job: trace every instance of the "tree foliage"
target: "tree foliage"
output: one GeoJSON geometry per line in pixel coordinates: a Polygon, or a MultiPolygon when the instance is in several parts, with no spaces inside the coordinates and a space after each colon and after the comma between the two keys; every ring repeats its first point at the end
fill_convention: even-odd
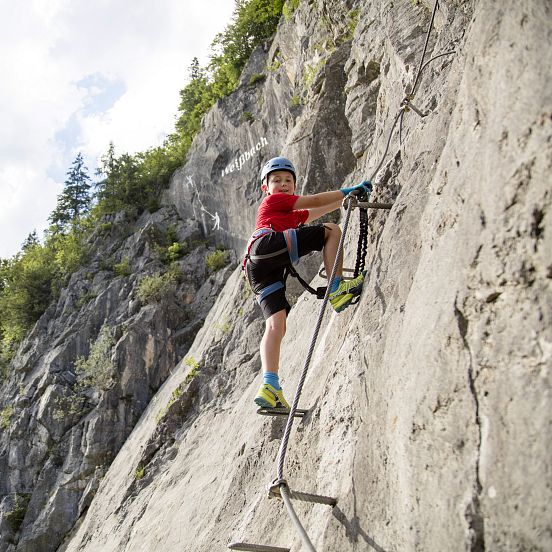
{"type": "Polygon", "coordinates": [[[237,0],[232,23],[221,33],[216,36],[212,46],[214,51],[209,68],[212,72],[213,94],[217,99],[231,93],[236,87],[242,70],[255,47],[263,42],[274,33],[282,12],[285,0],[237,0]]]}
{"type": "Polygon", "coordinates": [[[89,212],[92,199],[90,191],[91,185],[91,180],[84,165],[84,160],[81,153],[79,153],[67,173],[67,179],[64,184],[64,190],[58,197],[56,207],[49,219],[55,232],[65,232],[69,229],[78,230],[82,217],[89,212]]]}
{"type": "Polygon", "coordinates": [[[45,310],[51,299],[51,285],[55,271],[53,251],[39,245],[35,245],[7,260],[3,260],[0,270],[0,276],[2,292],[0,299],[0,321],[2,334],[10,341],[21,339],[24,334],[45,310]]]}
{"type": "Polygon", "coordinates": [[[97,176],[103,177],[96,183],[96,195],[98,202],[95,213],[100,215],[124,210],[130,213],[139,214],[145,210],[154,211],[158,208],[158,199],[161,193],[166,187],[173,172],[182,163],[182,157],[176,146],[167,143],[162,147],[157,147],[132,155],[126,153],[116,156],[114,144],[111,143],[107,153],[101,158],[97,176]]]}
{"type": "Polygon", "coordinates": [[[202,118],[217,100],[231,93],[236,88],[241,73],[254,48],[268,39],[274,34],[284,6],[284,0],[236,0],[232,21],[223,32],[216,36],[211,46],[213,52],[208,67],[201,68],[196,57],[189,68],[189,83],[180,93],[180,102],[175,134],[169,137],[169,143],[178,144],[177,148],[184,156],[200,127],[202,118]]]}

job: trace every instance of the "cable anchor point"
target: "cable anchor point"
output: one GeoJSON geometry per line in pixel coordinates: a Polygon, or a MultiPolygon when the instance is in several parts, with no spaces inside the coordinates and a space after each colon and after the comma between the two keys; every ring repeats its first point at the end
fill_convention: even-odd
{"type": "Polygon", "coordinates": [[[346,209],[346,210],[350,208],[352,210],[358,207],[358,198],[356,192],[351,192],[344,198],[342,203],[342,207],[346,209]]]}
{"type": "Polygon", "coordinates": [[[412,93],[407,93],[405,97],[401,103],[401,110],[407,112],[411,110],[418,114],[422,119],[428,115],[422,111],[412,103],[413,95],[412,93]]]}
{"type": "Polygon", "coordinates": [[[277,498],[282,499],[281,494],[280,487],[285,486],[289,488],[286,479],[275,479],[271,484],[267,485],[268,495],[269,499],[273,498],[277,498]]]}

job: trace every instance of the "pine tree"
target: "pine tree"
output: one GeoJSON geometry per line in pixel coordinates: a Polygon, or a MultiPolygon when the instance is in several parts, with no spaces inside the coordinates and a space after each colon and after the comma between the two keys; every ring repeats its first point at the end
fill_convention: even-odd
{"type": "Polygon", "coordinates": [[[23,243],[21,248],[24,252],[25,251],[36,245],[39,245],[39,241],[36,229],[34,229],[33,232],[29,233],[29,234],[23,243]]]}
{"type": "Polygon", "coordinates": [[[90,192],[91,185],[90,178],[87,173],[88,168],[84,166],[84,161],[81,153],[79,153],[67,173],[67,179],[64,184],[64,191],[58,196],[56,208],[51,214],[49,219],[57,232],[65,232],[70,225],[75,231],[79,229],[81,219],[85,214],[89,212],[92,198],[90,192]]]}
{"type": "Polygon", "coordinates": [[[100,167],[96,169],[96,176],[100,177],[104,175],[104,178],[98,181],[95,185],[97,190],[96,195],[99,201],[105,202],[109,204],[113,202],[116,197],[115,180],[115,173],[117,161],[115,154],[115,147],[113,142],[110,142],[108,150],[100,159],[100,167]]]}

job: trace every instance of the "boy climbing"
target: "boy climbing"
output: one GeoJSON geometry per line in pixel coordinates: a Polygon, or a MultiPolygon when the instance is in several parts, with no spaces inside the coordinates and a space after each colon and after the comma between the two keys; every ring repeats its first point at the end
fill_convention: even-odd
{"type": "MultiPolygon", "coordinates": [[[[303,226],[340,207],[344,197],[356,189],[369,194],[372,185],[366,181],[353,187],[306,196],[295,195],[296,183],[296,170],[287,158],[277,157],[266,162],[261,172],[261,189],[266,195],[258,209],[255,231],[249,241],[245,267],[246,275],[261,307],[265,320],[265,331],[260,344],[260,352],[263,371],[263,382],[255,399],[255,403],[262,408],[289,408],[280,385],[278,377],[280,348],[286,329],[286,317],[291,308],[286,298],[284,281],[286,267],[297,262],[299,258],[313,251],[322,251],[326,274],[330,277],[342,232],[337,224],[331,223],[303,226]]],[[[364,274],[346,282],[342,277],[342,259],[340,259],[334,279],[328,283],[330,289],[329,300],[335,311],[340,312],[350,305],[353,298],[361,293],[364,280],[364,274]]]]}

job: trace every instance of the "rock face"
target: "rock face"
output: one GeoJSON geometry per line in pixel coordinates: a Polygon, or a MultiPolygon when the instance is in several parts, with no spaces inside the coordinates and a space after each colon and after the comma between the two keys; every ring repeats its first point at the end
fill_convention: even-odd
{"type": "MultiPolygon", "coordinates": [[[[412,102],[428,116],[407,112],[376,176],[373,199],[395,202],[390,212],[369,212],[368,276],[360,303],[338,315],[326,312],[299,406],[310,411],[292,430],[284,471],[291,489],[337,497],[336,508],[296,502],[299,516],[318,551],[405,550],[549,550],[552,546],[550,457],[546,446],[551,439],[550,370],[552,363],[552,222],[550,176],[552,165],[552,8],[547,0],[495,2],[440,1],[427,57],[453,51],[426,66],[412,102]]],[[[264,324],[238,270],[218,276],[227,280],[189,350],[169,376],[176,353],[164,331],[183,327],[181,319],[168,317],[168,305],[127,314],[116,345],[132,356],[120,381],[134,382],[129,393],[121,383],[100,394],[89,421],[63,428],[49,422],[52,400],[63,391],[63,364],[85,350],[88,336],[96,335],[112,303],[98,300],[88,314],[95,325],[70,352],[64,347],[74,334],[62,301],[37,327],[17,362],[29,391],[15,402],[18,415],[1,447],[0,464],[4,512],[14,511],[14,492],[31,495],[20,534],[11,532],[3,550],[51,550],[70,551],[223,551],[228,542],[249,542],[302,549],[300,540],[280,501],[267,498],[266,485],[276,477],[276,458],[285,421],[257,416],[252,402],[259,380],[258,344],[264,324]],[[119,404],[128,394],[141,408],[123,409],[119,404]],[[47,452],[48,443],[63,443],[62,453],[47,452]],[[162,370],[153,369],[151,358],[161,359],[162,370]],[[109,469],[96,474],[100,458],[109,469]]],[[[298,164],[302,194],[331,189],[370,176],[382,158],[389,131],[406,91],[413,85],[432,8],[423,1],[302,2],[289,19],[283,18],[272,44],[254,52],[238,90],[208,113],[186,164],[175,175],[164,202],[192,225],[196,220],[203,233],[240,253],[254,220],[259,194],[257,178],[263,159],[283,152],[298,164]]],[[[303,294],[290,313],[281,361],[282,382],[289,400],[297,386],[321,303],[303,294]]],[[[359,225],[355,215],[345,242],[347,266],[353,264],[359,225]]],[[[117,278],[106,287],[113,298],[129,294],[117,278]]],[[[132,301],[121,301],[116,308],[131,309],[132,301]]],[[[311,275],[319,257],[303,269],[311,275]]]]}
{"type": "Polygon", "coordinates": [[[205,258],[208,251],[196,221],[184,223],[172,208],[166,207],[131,224],[122,214],[102,226],[92,238],[90,264],[74,274],[57,302],[47,310],[23,344],[13,364],[13,372],[3,391],[3,419],[0,452],[0,550],[56,550],[64,536],[88,507],[108,467],[154,394],[189,347],[206,316],[224,280],[224,272],[208,276],[205,258]],[[150,299],[139,298],[143,280],[167,272],[162,259],[173,238],[188,246],[171,268],[181,281],[166,280],[166,288],[150,299]],[[78,357],[93,358],[86,373],[77,369],[78,357]]]}

